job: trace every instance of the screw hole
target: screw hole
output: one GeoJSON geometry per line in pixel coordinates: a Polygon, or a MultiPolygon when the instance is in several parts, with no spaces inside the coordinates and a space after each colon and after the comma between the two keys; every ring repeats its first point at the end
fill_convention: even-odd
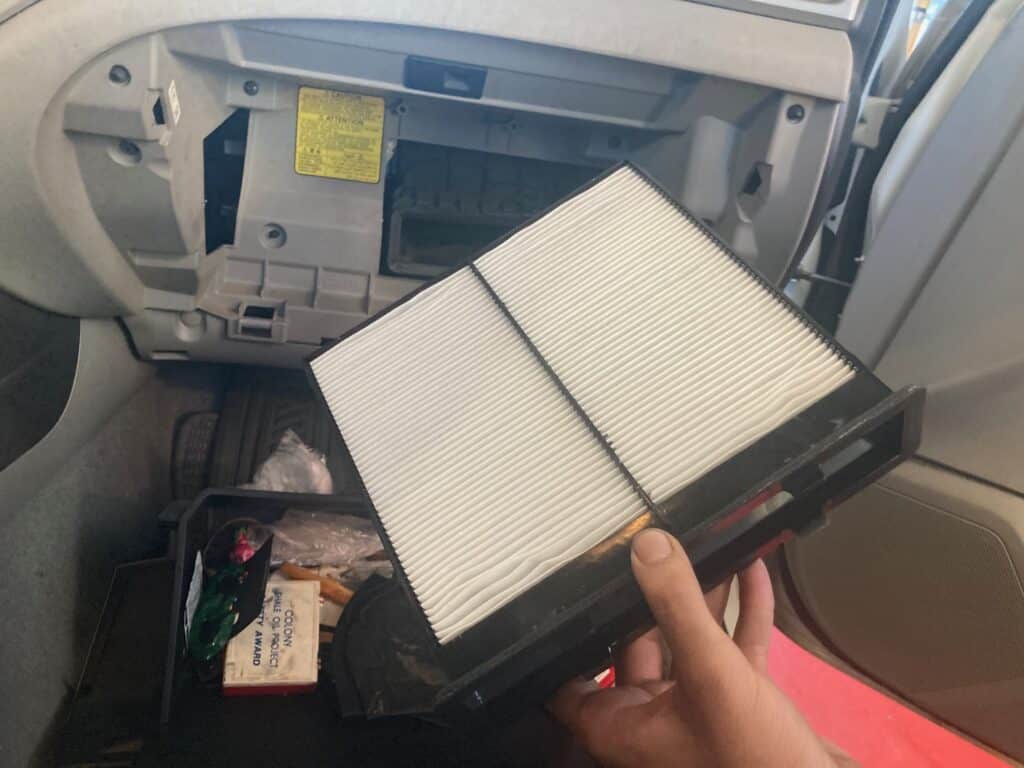
{"type": "Polygon", "coordinates": [[[246,94],[250,96],[254,96],[258,94],[260,89],[260,86],[258,82],[254,80],[247,80],[243,85],[243,89],[246,94]]]}
{"type": "Polygon", "coordinates": [[[127,67],[118,64],[111,67],[108,73],[108,78],[111,83],[121,86],[127,86],[132,80],[131,74],[127,67]]]}
{"type": "Polygon", "coordinates": [[[287,238],[287,234],[284,228],[276,224],[271,223],[264,226],[260,237],[261,243],[264,247],[274,249],[282,247],[285,243],[287,238]]]}
{"type": "Polygon", "coordinates": [[[804,119],[806,112],[804,107],[799,104],[791,104],[786,111],[786,117],[789,122],[794,123],[799,123],[804,119]]]}
{"type": "Polygon", "coordinates": [[[111,156],[114,161],[122,165],[129,166],[138,165],[142,159],[142,153],[140,147],[135,142],[125,139],[121,139],[110,151],[111,156]]]}

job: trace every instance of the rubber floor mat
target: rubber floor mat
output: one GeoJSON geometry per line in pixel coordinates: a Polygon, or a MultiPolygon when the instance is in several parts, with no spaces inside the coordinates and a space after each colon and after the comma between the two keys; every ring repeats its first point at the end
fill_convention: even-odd
{"type": "Polygon", "coordinates": [[[333,479],[335,493],[356,492],[358,488],[352,463],[333,426],[333,420],[314,396],[302,371],[260,368],[238,368],[233,373],[225,395],[216,433],[209,471],[209,487],[237,486],[250,482],[256,469],[272,452],[286,430],[291,429],[308,445],[324,455],[333,479]]]}

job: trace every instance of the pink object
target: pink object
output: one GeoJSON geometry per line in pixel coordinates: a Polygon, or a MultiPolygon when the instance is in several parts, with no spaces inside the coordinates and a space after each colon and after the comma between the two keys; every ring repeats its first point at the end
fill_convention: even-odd
{"type": "Polygon", "coordinates": [[[768,663],[769,674],[779,688],[791,698],[817,733],[844,749],[865,768],[900,766],[927,768],[995,768],[1007,765],[993,755],[807,652],[775,629],[768,663]]]}
{"type": "Polygon", "coordinates": [[[235,544],[229,556],[232,561],[239,564],[243,564],[253,557],[256,551],[249,540],[246,529],[240,529],[236,535],[236,539],[235,544]]]}

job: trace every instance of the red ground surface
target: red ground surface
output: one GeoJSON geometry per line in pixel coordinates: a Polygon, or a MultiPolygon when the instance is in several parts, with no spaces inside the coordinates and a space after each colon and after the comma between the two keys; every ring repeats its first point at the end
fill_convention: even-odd
{"type": "Polygon", "coordinates": [[[776,630],[769,659],[769,673],[778,686],[787,693],[817,732],[846,750],[866,768],[897,766],[911,766],[925,768],[1005,768],[1006,763],[819,659],[807,652],[776,630]]]}

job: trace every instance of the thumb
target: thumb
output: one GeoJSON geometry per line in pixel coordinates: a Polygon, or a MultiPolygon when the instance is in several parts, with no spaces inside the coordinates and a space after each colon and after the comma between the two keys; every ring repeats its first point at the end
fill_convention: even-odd
{"type": "Polygon", "coordinates": [[[662,530],[650,527],[636,535],[632,542],[632,566],[634,574],[652,613],[672,654],[674,675],[683,686],[692,690],[703,690],[715,684],[721,670],[729,665],[736,653],[735,647],[711,615],[689,559],[676,539],[662,530]]]}

